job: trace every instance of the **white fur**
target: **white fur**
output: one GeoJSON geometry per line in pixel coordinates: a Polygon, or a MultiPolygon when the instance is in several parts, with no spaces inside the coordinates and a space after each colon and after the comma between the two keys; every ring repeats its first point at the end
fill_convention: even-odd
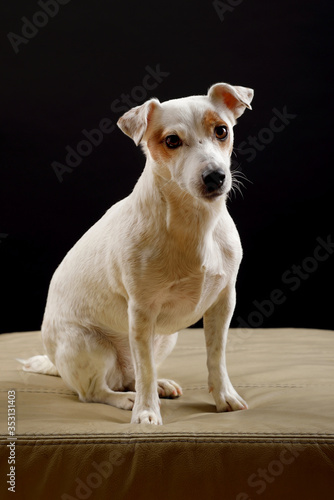
{"type": "Polygon", "coordinates": [[[101,402],[132,410],[132,423],[162,424],[158,396],[178,397],[182,392],[178,384],[170,380],[157,380],[156,367],[173,349],[179,329],[186,328],[203,317],[208,359],[209,384],[219,412],[247,408],[246,404],[233,388],[226,370],[225,352],[228,329],[235,304],[235,283],[242,252],[238,233],[226,207],[226,197],[232,183],[229,169],[233,138],[233,126],[246,107],[250,107],[253,90],[218,83],[210,88],[207,96],[196,96],[159,103],[155,98],[127,112],[118,122],[121,129],[143,147],[147,157],[145,168],[131,195],[115,204],[70,250],[56,271],[51,281],[42,328],[44,346],[50,361],[46,364],[45,357],[36,357],[26,361],[24,370],[61,375],[66,383],[77,392],[81,400],[101,402]],[[210,199],[203,195],[202,173],[211,165],[224,170],[226,177],[219,196],[210,199]],[[229,128],[229,136],[224,145],[217,139],[213,129],[208,130],[203,119],[209,110],[218,114],[229,128]],[[179,136],[183,143],[178,149],[169,150],[163,139],[172,134],[179,136]],[[153,138],[158,131],[163,132],[161,144],[154,144],[153,138]]]}
{"type": "Polygon", "coordinates": [[[53,363],[50,360],[47,355],[39,355],[31,357],[27,360],[24,360],[17,357],[17,361],[23,364],[23,370],[29,372],[36,372],[44,374],[58,376],[59,374],[57,369],[53,363]]]}

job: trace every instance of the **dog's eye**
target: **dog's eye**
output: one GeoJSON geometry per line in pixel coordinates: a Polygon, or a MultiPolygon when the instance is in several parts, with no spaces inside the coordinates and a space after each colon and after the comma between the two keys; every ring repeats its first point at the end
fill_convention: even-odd
{"type": "Polygon", "coordinates": [[[165,142],[168,148],[176,148],[180,146],[181,146],[182,142],[180,138],[176,135],[170,135],[166,137],[165,142]]]}
{"type": "Polygon", "coordinates": [[[215,132],[216,138],[220,140],[224,140],[227,138],[228,134],[228,128],[224,125],[219,126],[215,127],[215,132]]]}

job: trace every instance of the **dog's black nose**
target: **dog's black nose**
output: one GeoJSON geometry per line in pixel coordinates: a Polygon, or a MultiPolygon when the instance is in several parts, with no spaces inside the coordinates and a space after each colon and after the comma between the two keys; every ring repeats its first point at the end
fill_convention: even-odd
{"type": "Polygon", "coordinates": [[[225,175],[224,171],[220,169],[215,170],[211,170],[209,169],[205,171],[204,171],[202,175],[202,179],[208,193],[211,193],[215,191],[220,188],[223,184],[225,179],[225,175]]]}

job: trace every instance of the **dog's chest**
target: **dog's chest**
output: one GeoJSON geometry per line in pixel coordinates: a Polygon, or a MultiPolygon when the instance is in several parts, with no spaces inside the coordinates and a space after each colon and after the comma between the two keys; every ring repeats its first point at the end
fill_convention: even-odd
{"type": "Polygon", "coordinates": [[[226,280],[226,275],[222,272],[218,272],[214,270],[207,270],[205,266],[203,266],[202,271],[197,274],[187,276],[189,277],[182,278],[171,285],[166,293],[166,302],[173,302],[174,308],[175,310],[180,309],[183,311],[187,310],[197,312],[204,310],[214,301],[224,287],[226,280]]]}
{"type": "Polygon", "coordinates": [[[158,317],[157,326],[164,333],[166,329],[174,331],[191,325],[199,320],[205,312],[216,300],[219,294],[226,286],[229,278],[228,273],[224,267],[223,257],[217,252],[214,259],[208,259],[199,268],[190,270],[187,274],[180,278],[170,282],[160,289],[159,299],[161,306],[160,313],[158,317]]]}

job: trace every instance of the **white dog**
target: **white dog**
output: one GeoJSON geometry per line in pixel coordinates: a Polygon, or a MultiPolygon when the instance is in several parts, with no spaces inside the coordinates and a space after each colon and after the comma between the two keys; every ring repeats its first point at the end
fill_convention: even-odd
{"type": "Polygon", "coordinates": [[[248,407],[232,386],[226,368],[225,354],[228,329],[235,305],[235,284],[242,253],[238,232],[226,208],[226,199],[232,185],[230,161],[233,145],[233,126],[246,107],[250,109],[254,90],[219,82],[212,86],[206,96],[193,96],[160,103],[156,98],[128,111],[119,119],[118,124],[122,131],[143,147],[147,158],[146,166],[132,193],[128,197],[117,203],[84,235],[68,253],[56,271],[51,282],[42,327],[42,336],[47,356],[36,356],[24,361],[24,370],[61,376],[69,387],[76,391],[82,401],[104,403],[132,411],[132,423],[162,424],[158,397],[178,397],[183,392],[174,380],[157,380],[156,367],[172,350],[177,340],[177,331],[193,324],[203,317],[207,349],[208,383],[219,412],[244,409],[248,407]]]}

